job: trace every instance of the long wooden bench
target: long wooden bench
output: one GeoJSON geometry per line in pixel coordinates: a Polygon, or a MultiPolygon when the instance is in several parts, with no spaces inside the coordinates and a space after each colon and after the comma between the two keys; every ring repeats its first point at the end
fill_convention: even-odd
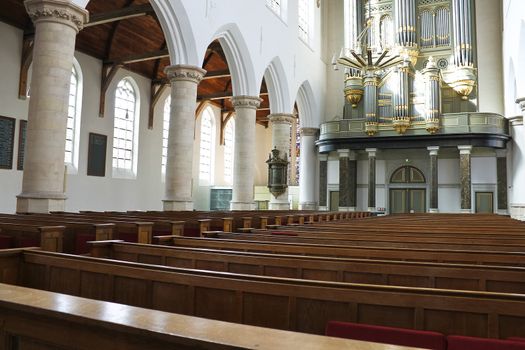
{"type": "Polygon", "coordinates": [[[323,334],[327,321],[335,320],[436,331],[446,334],[493,337],[521,336],[525,331],[525,295],[513,294],[355,284],[243,275],[219,272],[175,268],[125,262],[121,262],[47,252],[23,251],[5,251],[0,253],[1,282],[90,298],[232,322],[318,334],[323,334]]]}
{"type": "Polygon", "coordinates": [[[219,350],[248,349],[271,350],[277,349],[332,350],[346,349],[365,350],[409,350],[414,348],[389,346],[379,344],[263,328],[205,319],[95,300],[4,284],[0,284],[0,342],[2,349],[37,349],[90,350],[95,349],[160,350],[171,349],[190,350],[215,349],[219,350]]]}
{"type": "Polygon", "coordinates": [[[301,255],[324,256],[355,258],[414,261],[479,264],[492,265],[525,266],[525,253],[515,252],[459,250],[443,250],[396,248],[380,247],[325,245],[301,243],[270,242],[264,241],[249,241],[222,239],[214,239],[179,237],[172,237],[171,241],[173,245],[182,247],[203,248],[257,252],[277,253],[301,255]]]}
{"type": "Polygon", "coordinates": [[[518,239],[501,242],[494,240],[487,242],[481,239],[474,242],[470,239],[458,239],[454,242],[450,242],[446,239],[427,239],[424,237],[403,237],[403,239],[389,238],[368,236],[364,234],[360,237],[354,237],[341,234],[335,236],[325,232],[312,234],[310,233],[303,233],[293,230],[277,231],[259,232],[255,234],[231,233],[227,233],[214,231],[206,237],[235,240],[248,240],[277,242],[300,243],[317,244],[324,245],[381,247],[427,249],[466,250],[502,251],[507,252],[525,252],[525,239],[518,239]]]}
{"type": "Polygon", "coordinates": [[[92,242],[91,256],[96,257],[167,266],[279,277],[383,285],[487,291],[525,294],[525,268],[521,267],[487,266],[475,265],[394,261],[321,257],[241,252],[207,249],[156,246],[108,241],[92,242]]]}

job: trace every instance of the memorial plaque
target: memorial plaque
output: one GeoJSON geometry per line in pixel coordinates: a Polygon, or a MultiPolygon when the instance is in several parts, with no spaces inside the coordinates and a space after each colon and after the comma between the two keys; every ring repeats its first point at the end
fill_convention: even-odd
{"type": "Polygon", "coordinates": [[[230,209],[230,202],[232,198],[232,189],[220,189],[216,188],[211,190],[210,197],[210,210],[214,211],[218,210],[219,211],[226,211],[230,209]]]}
{"type": "Polygon", "coordinates": [[[106,159],[107,137],[108,136],[104,135],[93,133],[89,133],[88,159],[87,170],[87,175],[94,176],[99,176],[104,177],[106,168],[106,159]]]}
{"type": "Polygon", "coordinates": [[[18,151],[17,164],[17,170],[23,170],[23,165],[25,153],[26,138],[27,130],[27,121],[25,120],[20,120],[19,127],[18,151]]]}
{"type": "Polygon", "coordinates": [[[12,169],[13,161],[14,135],[16,119],[7,117],[0,116],[0,169],[12,169]]]}

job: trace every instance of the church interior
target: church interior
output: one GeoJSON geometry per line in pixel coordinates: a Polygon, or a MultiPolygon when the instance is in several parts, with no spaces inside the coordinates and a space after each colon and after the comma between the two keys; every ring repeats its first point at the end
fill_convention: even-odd
{"type": "Polygon", "coordinates": [[[0,350],[101,349],[422,349],[525,350],[525,127],[525,2],[521,0],[1,0],[0,9],[0,350]]]}

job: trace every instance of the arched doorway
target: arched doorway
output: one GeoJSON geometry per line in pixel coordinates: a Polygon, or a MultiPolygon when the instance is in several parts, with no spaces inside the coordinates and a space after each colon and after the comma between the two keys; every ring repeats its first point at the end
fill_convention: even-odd
{"type": "Polygon", "coordinates": [[[394,171],[390,179],[390,189],[389,193],[390,201],[390,206],[389,210],[391,214],[406,213],[422,213],[426,212],[426,181],[423,173],[418,169],[412,166],[402,166],[394,171]]]}

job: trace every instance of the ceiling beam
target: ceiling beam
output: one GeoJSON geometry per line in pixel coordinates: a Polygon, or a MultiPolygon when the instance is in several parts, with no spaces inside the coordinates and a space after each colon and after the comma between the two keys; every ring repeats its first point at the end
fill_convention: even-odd
{"type": "Polygon", "coordinates": [[[90,16],[89,22],[85,24],[85,27],[89,27],[106,23],[108,23],[137,17],[154,14],[154,10],[150,3],[145,4],[125,7],[121,9],[116,10],[107,12],[94,14],[90,16]]]}
{"type": "Polygon", "coordinates": [[[221,70],[217,71],[213,71],[207,72],[203,79],[204,80],[212,79],[217,78],[221,78],[230,77],[231,75],[229,71],[230,70],[221,70]]]}
{"type": "MultiPolygon", "coordinates": [[[[198,95],[197,98],[198,101],[207,100],[211,100],[211,101],[215,100],[219,100],[228,99],[233,97],[233,95],[231,91],[227,92],[222,92],[205,95],[198,95]]],[[[259,94],[259,96],[264,96],[268,95],[267,91],[259,94]]]]}
{"type": "Polygon", "coordinates": [[[124,64],[128,64],[146,61],[159,59],[169,57],[169,53],[168,49],[164,49],[135,55],[131,55],[126,57],[108,60],[104,63],[124,64]]]}

